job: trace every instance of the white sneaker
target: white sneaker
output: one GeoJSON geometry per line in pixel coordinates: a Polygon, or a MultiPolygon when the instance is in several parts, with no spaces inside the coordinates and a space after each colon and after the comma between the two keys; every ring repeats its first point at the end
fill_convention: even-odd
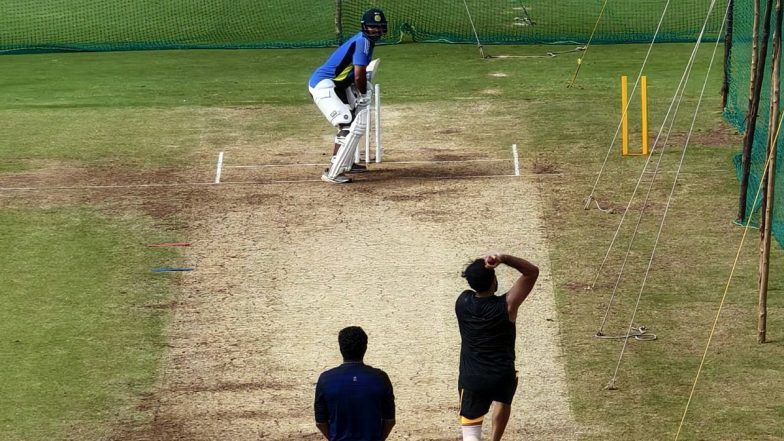
{"type": "Polygon", "coordinates": [[[325,182],[337,184],[343,184],[352,182],[352,179],[348,177],[341,174],[336,176],[333,178],[329,176],[327,170],[321,175],[321,180],[325,182]]]}

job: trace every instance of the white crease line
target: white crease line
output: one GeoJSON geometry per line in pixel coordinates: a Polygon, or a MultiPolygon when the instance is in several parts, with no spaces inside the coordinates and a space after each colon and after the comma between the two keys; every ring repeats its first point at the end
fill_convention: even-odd
{"type": "MultiPolygon", "coordinates": [[[[472,160],[434,160],[412,161],[384,161],[380,164],[425,164],[448,163],[462,163],[485,162],[499,162],[508,161],[508,159],[476,159],[472,160]]],[[[323,166],[325,163],[292,163],[290,164],[272,164],[250,165],[245,165],[225,166],[225,168],[260,168],[283,167],[314,166],[323,166]]]]}
{"type": "MultiPolygon", "coordinates": [[[[441,176],[430,176],[426,177],[416,176],[405,176],[395,177],[395,179],[408,180],[414,179],[423,180],[459,180],[465,178],[505,178],[516,177],[515,175],[509,174],[499,174],[495,175],[471,175],[451,176],[447,175],[441,176]]],[[[279,180],[257,181],[227,181],[223,184],[255,184],[259,185],[270,184],[283,184],[298,183],[323,182],[319,179],[304,179],[300,180],[279,180]]],[[[390,179],[374,180],[370,179],[368,180],[359,180],[355,181],[351,184],[347,184],[339,185],[331,184],[332,186],[341,187],[345,185],[348,188],[358,183],[373,184],[377,182],[382,183],[390,179]]]]}
{"type": "Polygon", "coordinates": [[[219,184],[220,182],[222,170],[223,165],[224,153],[225,152],[221,151],[218,156],[217,164],[216,169],[216,174],[214,183],[219,184]]]}
{"type": "Polygon", "coordinates": [[[115,185],[95,185],[73,186],[34,187],[0,187],[0,191],[35,191],[58,190],[92,190],[115,189],[153,188],[191,187],[192,186],[210,186],[214,185],[214,182],[194,182],[192,183],[169,183],[137,184],[115,185]]]}
{"type": "Polygon", "coordinates": [[[250,165],[239,165],[225,166],[225,168],[250,169],[253,168],[264,168],[287,167],[312,166],[324,166],[328,163],[292,163],[290,164],[272,164],[250,165]]]}
{"type": "Polygon", "coordinates": [[[517,145],[518,144],[513,144],[512,146],[514,165],[514,170],[515,176],[520,176],[519,159],[517,145]]]}

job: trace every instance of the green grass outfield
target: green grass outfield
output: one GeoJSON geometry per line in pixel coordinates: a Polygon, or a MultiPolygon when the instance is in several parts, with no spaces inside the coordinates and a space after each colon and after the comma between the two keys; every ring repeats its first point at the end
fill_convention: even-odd
{"type": "MultiPolygon", "coordinates": [[[[677,430],[743,231],[732,224],[737,208],[737,188],[732,161],[738,141],[720,118],[720,66],[714,66],[684,166],[635,322],[646,326],[660,338],[655,342],[630,342],[621,363],[615,391],[604,390],[619,360],[620,342],[593,339],[603,315],[626,242],[620,241],[593,291],[583,289],[591,284],[621,217],[582,207],[599,172],[619,117],[619,74],[634,78],[648,47],[634,45],[592,46],[575,87],[567,90],[579,53],[546,56],[546,52],[572,49],[567,46],[489,47],[487,53],[538,57],[481,60],[472,45],[403,45],[379,47],[376,54],[384,60],[379,77],[386,105],[426,103],[453,107],[456,102],[490,101],[496,108],[485,123],[494,138],[478,137],[476,142],[504,146],[520,143],[523,168],[557,172],[537,175],[542,191],[572,405],[579,423],[587,427],[583,440],[672,439],[677,430]]],[[[0,440],[103,439],[115,426],[139,417],[134,410],[157,377],[167,308],[177,287],[177,276],[149,273],[151,267],[178,263],[178,252],[143,247],[148,242],[188,240],[176,212],[162,214],[129,196],[80,198],[72,193],[0,191],[0,261],[4,306],[0,316],[0,374],[0,440]]],[[[310,71],[329,53],[329,49],[292,50],[178,51],[25,55],[0,57],[3,79],[0,104],[0,179],[20,173],[50,173],[61,165],[95,172],[120,164],[129,171],[153,172],[174,167],[211,169],[197,154],[204,107],[300,106],[309,116],[316,112],[304,86],[310,71]]],[[[767,440],[784,438],[784,367],[784,273],[773,270],[769,305],[769,344],[756,344],[756,231],[751,232],[741,257],[680,439],[767,440]]],[[[692,48],[681,44],[654,47],[648,66],[651,132],[656,132],[692,48]]],[[[628,324],[659,218],[655,214],[645,219],[647,234],[640,237],[604,330],[609,336],[624,332],[628,324]]],[[[644,157],[621,158],[614,148],[596,190],[600,204],[623,209],[635,185],[644,157]]],[[[682,142],[664,154],[662,180],[651,205],[661,213],[701,85],[688,86],[674,137],[682,142]]],[[[299,118],[270,115],[258,131],[273,127],[283,135],[308,129],[299,118]]],[[[702,49],[692,79],[702,81],[710,53],[702,49]]],[[[776,248],[773,268],[780,268],[783,253],[776,248]]],[[[637,221],[633,211],[626,224],[637,221]]]]}
{"type": "Polygon", "coordinates": [[[0,311],[0,375],[4,379],[0,385],[0,438],[7,440],[101,439],[118,419],[130,419],[140,396],[152,386],[163,344],[162,331],[169,315],[157,306],[169,301],[172,291],[165,278],[150,273],[151,267],[177,261],[171,251],[144,249],[145,241],[158,241],[166,236],[154,228],[146,218],[129,213],[101,213],[97,207],[76,205],[52,208],[3,208],[0,212],[0,227],[3,251],[0,267],[3,307],[0,311]]]}

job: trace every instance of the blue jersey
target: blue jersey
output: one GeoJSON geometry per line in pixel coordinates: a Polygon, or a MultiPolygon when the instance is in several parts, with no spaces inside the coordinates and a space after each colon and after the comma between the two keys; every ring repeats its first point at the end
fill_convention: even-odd
{"type": "Polygon", "coordinates": [[[382,420],[393,420],[395,416],[394,394],[390,380],[384,371],[366,365],[360,362],[346,362],[339,366],[324,372],[319,377],[316,388],[314,407],[316,423],[329,423],[329,441],[380,441],[382,437],[382,420]]]}
{"type": "Polygon", "coordinates": [[[361,31],[341,45],[311,76],[309,80],[309,86],[314,87],[321,81],[325,79],[332,79],[338,87],[346,87],[354,82],[354,66],[368,66],[371,60],[374,47],[374,42],[370,41],[361,31]]]}

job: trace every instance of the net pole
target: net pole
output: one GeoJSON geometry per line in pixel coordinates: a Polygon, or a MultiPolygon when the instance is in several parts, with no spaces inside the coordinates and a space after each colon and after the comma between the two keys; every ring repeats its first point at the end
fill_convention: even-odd
{"type": "Polygon", "coordinates": [[[725,36],[724,43],[725,41],[724,50],[724,67],[722,87],[721,91],[722,101],[722,109],[726,108],[729,89],[729,81],[731,61],[731,55],[733,31],[734,22],[733,22],[734,14],[733,16],[734,0],[729,0],[727,11],[725,36]]]}
{"type": "Polygon", "coordinates": [[[741,162],[742,171],[740,188],[738,220],[742,221],[746,220],[747,204],[747,196],[751,163],[751,153],[754,142],[761,90],[764,77],[764,68],[766,64],[767,51],[770,28],[770,19],[773,6],[773,0],[767,0],[765,13],[762,23],[763,27],[761,38],[758,34],[760,21],[759,14],[759,6],[755,2],[754,21],[754,27],[752,41],[752,67],[750,83],[750,91],[746,125],[746,131],[744,135],[741,162]]]}
{"type": "Polygon", "coordinates": [[[766,343],[767,298],[770,264],[770,253],[773,218],[773,209],[775,201],[775,179],[778,137],[776,129],[779,125],[780,113],[779,109],[780,93],[780,60],[782,17],[781,0],[776,0],[776,27],[774,28],[773,43],[770,111],[768,145],[768,152],[769,158],[768,164],[767,185],[764,197],[765,201],[764,214],[764,227],[762,233],[760,264],[760,288],[758,312],[758,343],[766,343]]]}
{"type": "Polygon", "coordinates": [[[343,42],[342,16],[342,0],[336,0],[335,28],[336,36],[336,41],[338,46],[342,44],[343,42]]]}

